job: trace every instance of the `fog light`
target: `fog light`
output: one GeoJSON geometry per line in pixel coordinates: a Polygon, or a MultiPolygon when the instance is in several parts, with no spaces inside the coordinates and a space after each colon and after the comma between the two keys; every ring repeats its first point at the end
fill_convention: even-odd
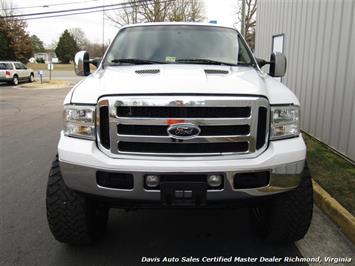
{"type": "Polygon", "coordinates": [[[160,179],[158,175],[147,175],[145,178],[145,182],[146,186],[151,188],[158,187],[160,182],[160,179]]]}
{"type": "Polygon", "coordinates": [[[207,178],[207,182],[210,187],[220,187],[222,185],[222,181],[223,179],[222,175],[212,174],[214,175],[209,175],[207,178]]]}

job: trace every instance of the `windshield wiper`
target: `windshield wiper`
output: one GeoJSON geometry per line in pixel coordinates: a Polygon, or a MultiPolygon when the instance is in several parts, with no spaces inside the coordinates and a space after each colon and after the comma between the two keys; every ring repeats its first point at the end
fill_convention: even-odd
{"type": "Polygon", "coordinates": [[[200,58],[202,59],[178,59],[174,62],[180,63],[184,63],[199,64],[204,64],[219,65],[236,66],[238,65],[236,64],[235,64],[224,62],[214,60],[206,59],[200,58]]]}
{"type": "Polygon", "coordinates": [[[164,64],[165,62],[156,61],[150,60],[141,59],[129,58],[123,58],[121,59],[113,59],[111,62],[115,64],[116,63],[120,63],[137,64],[164,64]]]}

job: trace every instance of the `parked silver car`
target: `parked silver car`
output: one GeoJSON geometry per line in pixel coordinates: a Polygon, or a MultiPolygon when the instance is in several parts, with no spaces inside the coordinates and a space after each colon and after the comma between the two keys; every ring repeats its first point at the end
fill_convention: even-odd
{"type": "Polygon", "coordinates": [[[34,79],[34,71],[26,66],[20,62],[14,61],[0,61],[0,82],[7,82],[16,85],[21,81],[25,81],[32,82],[34,79]]]}

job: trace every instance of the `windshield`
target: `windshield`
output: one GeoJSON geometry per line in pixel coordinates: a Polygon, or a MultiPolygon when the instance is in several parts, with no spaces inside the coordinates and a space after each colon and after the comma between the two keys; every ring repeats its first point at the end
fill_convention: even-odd
{"type": "Polygon", "coordinates": [[[141,26],[126,28],[121,31],[115,39],[105,58],[104,65],[136,64],[166,63],[214,64],[238,65],[249,65],[253,62],[249,53],[243,42],[237,32],[233,29],[207,26],[163,25],[159,26],[141,26]]]}

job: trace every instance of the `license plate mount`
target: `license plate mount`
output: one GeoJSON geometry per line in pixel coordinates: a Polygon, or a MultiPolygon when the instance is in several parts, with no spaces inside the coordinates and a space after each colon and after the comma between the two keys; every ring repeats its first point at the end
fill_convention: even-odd
{"type": "Polygon", "coordinates": [[[174,181],[168,182],[161,182],[160,186],[161,192],[161,201],[163,206],[203,206],[206,204],[207,186],[207,182],[178,182],[174,181]]]}

